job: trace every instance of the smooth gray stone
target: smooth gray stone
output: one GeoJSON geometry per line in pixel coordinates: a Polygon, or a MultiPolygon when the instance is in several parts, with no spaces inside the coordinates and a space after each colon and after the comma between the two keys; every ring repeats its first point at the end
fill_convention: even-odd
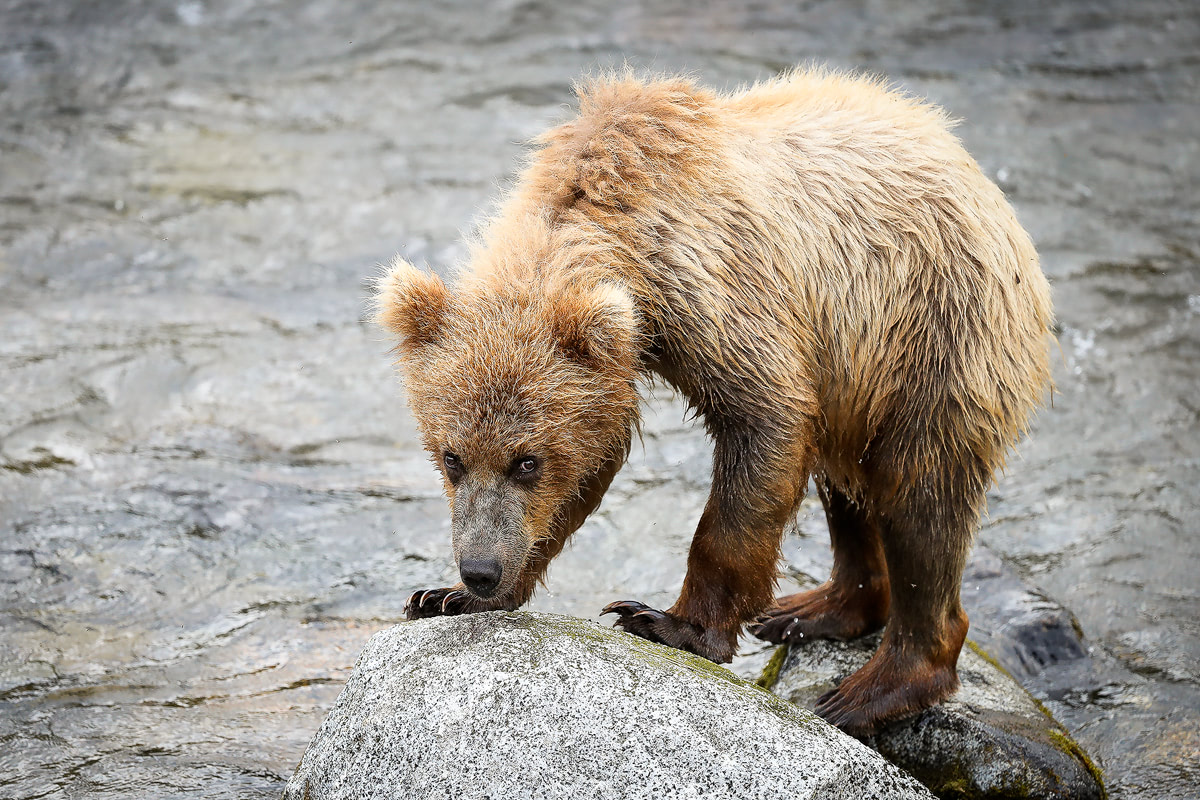
{"type": "Polygon", "coordinates": [[[1046,595],[1019,574],[984,543],[976,542],[962,580],[962,602],[970,618],[971,639],[1014,677],[1024,681],[1043,674],[1049,668],[1071,670],[1070,674],[1077,675],[1080,668],[1086,668],[1092,660],[1079,623],[1068,609],[1046,595]]]}
{"type": "MultiPolygon", "coordinates": [[[[947,701],[865,739],[865,743],[917,778],[940,798],[1039,799],[1098,800],[1106,796],[1098,771],[1064,728],[1006,671],[968,641],[959,658],[960,689],[947,701]]],[[[802,646],[782,648],[759,681],[778,695],[803,708],[812,708],[818,697],[864,664],[879,644],[879,634],[849,642],[815,641],[802,646]]]]}
{"type": "Polygon", "coordinates": [[[372,636],[346,685],[285,788],[284,800],[396,798],[666,798],[829,798],[897,800],[931,797],[921,785],[866,747],[813,716],[705,660],[586,621],[547,614],[493,612],[401,624],[372,636]]]}

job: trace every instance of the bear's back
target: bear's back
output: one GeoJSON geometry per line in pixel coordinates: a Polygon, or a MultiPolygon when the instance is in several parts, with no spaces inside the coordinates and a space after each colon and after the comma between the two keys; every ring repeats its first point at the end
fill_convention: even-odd
{"type": "Polygon", "coordinates": [[[833,451],[859,453],[887,425],[902,431],[918,452],[923,413],[954,416],[949,426],[970,447],[993,461],[1015,437],[1048,384],[1047,333],[1051,320],[1049,290],[1030,240],[1001,193],[959,143],[941,109],[888,89],[875,80],[818,71],[800,72],[726,96],[678,80],[645,83],[627,76],[596,81],[581,91],[581,115],[541,137],[541,148],[494,225],[508,265],[523,263],[512,255],[513,230],[535,218],[552,240],[517,269],[568,272],[593,282],[611,274],[631,288],[656,349],[652,364],[708,415],[762,405],[764,391],[792,413],[821,419],[833,451]]]}

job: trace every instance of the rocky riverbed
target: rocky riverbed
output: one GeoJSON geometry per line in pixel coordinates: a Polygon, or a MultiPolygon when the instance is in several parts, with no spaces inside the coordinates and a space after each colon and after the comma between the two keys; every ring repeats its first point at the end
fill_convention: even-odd
{"type": "MultiPolygon", "coordinates": [[[[1194,798],[1200,782],[1200,242],[1200,8],[1190,1],[842,3],[376,3],[359,0],[0,1],[0,798],[277,797],[370,634],[397,621],[411,589],[453,581],[447,510],[391,372],[384,336],[367,322],[368,280],[394,252],[444,272],[463,254],[460,238],[514,172],[526,139],[569,112],[572,78],[621,63],[658,71],[689,70],[707,84],[730,88],[809,61],[884,73],[964,120],[958,132],[1034,235],[1053,284],[1060,327],[1055,394],[993,493],[965,594],[975,627],[1003,646],[1021,619],[1017,675],[1100,763],[1114,798],[1194,798]],[[1002,577],[1011,595],[978,588],[1002,577]]],[[[686,547],[706,494],[710,447],[667,391],[648,392],[646,436],[598,512],[555,565],[534,609],[592,617],[612,598],[669,604],[682,578],[686,547]]],[[[830,562],[819,505],[810,497],[787,544],[789,583],[817,580],[830,562]]]]}

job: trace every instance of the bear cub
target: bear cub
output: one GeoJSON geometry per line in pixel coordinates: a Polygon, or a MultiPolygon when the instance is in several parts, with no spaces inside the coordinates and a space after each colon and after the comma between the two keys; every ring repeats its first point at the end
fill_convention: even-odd
{"type": "Polygon", "coordinates": [[[378,319],[399,338],[396,350],[421,437],[444,479],[461,584],[414,593],[405,609],[410,618],[519,607],[529,599],[550,561],[598,504],[626,457],[639,422],[637,383],[653,374],[674,386],[694,408],[715,444],[711,493],[697,526],[679,599],[665,611],[622,600],[605,608],[631,633],[721,662],[730,661],[743,625],[765,641],[802,643],[818,637],[852,638],[884,627],[883,641],[868,663],[817,702],[817,713],[852,734],[863,735],[948,697],[957,687],[956,662],[969,625],[958,596],[963,568],[990,483],[1048,387],[1049,290],[1032,244],[1003,196],[954,137],[943,111],[868,79],[820,71],[798,71],[737,93],[719,94],[682,79],[643,81],[626,75],[598,79],[581,88],[579,116],[543,134],[529,164],[477,242],[453,286],[398,259],[378,286],[378,319]],[[782,534],[812,477],[827,515],[835,561],[830,579],[812,591],[773,598],[782,534]]]}

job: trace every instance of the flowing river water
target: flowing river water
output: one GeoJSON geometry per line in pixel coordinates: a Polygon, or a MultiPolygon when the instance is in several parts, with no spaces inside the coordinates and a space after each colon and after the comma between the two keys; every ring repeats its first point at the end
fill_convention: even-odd
{"type": "MultiPolygon", "coordinates": [[[[691,72],[707,84],[731,88],[806,61],[883,73],[962,118],[959,134],[1032,231],[1053,284],[1059,324],[1055,395],[992,493],[965,591],[976,632],[1000,638],[1028,608],[1067,620],[1068,636],[1029,644],[1009,664],[1100,762],[1115,798],[1197,798],[1200,789],[1200,310],[1200,6],[1187,0],[1015,2],[606,3],[500,2],[384,3],[361,0],[0,0],[0,798],[275,798],[372,632],[399,621],[409,591],[453,581],[446,507],[391,370],[386,341],[368,321],[369,280],[395,251],[443,272],[464,255],[460,237],[513,175],[526,140],[569,112],[572,78],[608,66],[691,72]],[[981,586],[999,574],[1020,590],[1022,607],[981,586]]],[[[554,566],[534,608],[592,617],[612,598],[669,604],[682,579],[686,547],[706,494],[710,446],[666,390],[648,392],[646,435],[602,507],[554,566]]],[[[787,544],[789,582],[817,579],[830,560],[819,508],[810,497],[787,544]]]]}

